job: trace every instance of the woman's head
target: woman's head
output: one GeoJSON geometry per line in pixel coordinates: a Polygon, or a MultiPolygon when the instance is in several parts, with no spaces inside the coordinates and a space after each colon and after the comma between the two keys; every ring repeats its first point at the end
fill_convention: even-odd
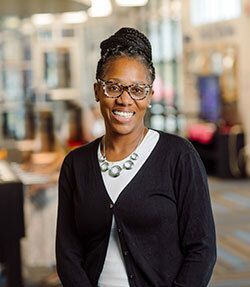
{"type": "Polygon", "coordinates": [[[136,29],[124,27],[119,30],[113,35],[101,42],[100,46],[101,50],[101,57],[98,63],[97,68],[96,75],[96,79],[101,79],[104,77],[106,69],[113,59],[124,56],[136,59],[145,65],[148,71],[151,83],[153,83],[155,76],[155,70],[152,61],[152,52],[151,45],[147,37],[136,29]]]}
{"type": "Polygon", "coordinates": [[[97,81],[94,86],[96,100],[100,102],[101,111],[105,121],[106,131],[108,132],[122,134],[136,134],[144,129],[144,116],[151,100],[153,94],[152,83],[155,77],[155,71],[152,63],[151,46],[147,38],[137,30],[130,28],[122,28],[112,36],[105,40],[101,44],[101,58],[98,63],[97,71],[96,75],[97,81]]]}

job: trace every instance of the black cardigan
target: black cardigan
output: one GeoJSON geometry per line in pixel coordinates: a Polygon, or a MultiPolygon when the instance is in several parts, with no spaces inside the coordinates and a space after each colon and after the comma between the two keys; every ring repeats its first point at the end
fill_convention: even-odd
{"type": "Polygon", "coordinates": [[[114,204],[110,198],[105,188],[97,159],[97,150],[100,139],[70,152],[66,157],[62,166],[59,181],[59,200],[56,245],[57,267],[58,273],[64,287],[92,287],[97,286],[99,277],[103,267],[109,239],[112,218],[114,214],[130,286],[143,287],[168,287],[172,286],[199,287],[207,286],[212,273],[216,258],[215,232],[206,175],[203,165],[197,153],[189,142],[177,136],[160,132],[160,139],[151,154],[135,176],[121,193],[114,204]]]}

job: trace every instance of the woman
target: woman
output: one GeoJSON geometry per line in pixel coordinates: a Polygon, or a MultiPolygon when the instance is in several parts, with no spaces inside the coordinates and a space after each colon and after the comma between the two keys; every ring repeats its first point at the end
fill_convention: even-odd
{"type": "Polygon", "coordinates": [[[58,272],[64,287],[88,287],[92,286],[107,287],[129,286],[146,287],[180,286],[197,287],[207,286],[216,258],[214,225],[207,184],[206,173],[199,157],[189,142],[176,136],[148,129],[144,124],[144,117],[153,94],[152,86],[155,76],[151,53],[151,46],[147,38],[137,30],[130,28],[123,28],[101,43],[101,57],[98,63],[96,76],[97,81],[94,85],[95,96],[100,105],[101,111],[105,122],[106,132],[104,136],[83,147],[77,149],[67,155],[62,166],[59,184],[59,203],[56,246],[58,272]]]}

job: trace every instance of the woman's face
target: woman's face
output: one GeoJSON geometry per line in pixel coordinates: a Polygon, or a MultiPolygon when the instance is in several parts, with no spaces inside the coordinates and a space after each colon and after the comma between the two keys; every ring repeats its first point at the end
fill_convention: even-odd
{"type": "MultiPolygon", "coordinates": [[[[153,92],[152,89],[143,100],[133,100],[125,89],[119,98],[110,98],[105,96],[103,86],[97,82],[94,86],[96,99],[100,101],[100,106],[102,114],[104,118],[107,133],[126,134],[136,133],[144,128],[144,116],[151,99],[153,92]]],[[[125,86],[133,84],[151,84],[149,71],[143,63],[136,59],[123,56],[121,57],[110,60],[106,65],[104,75],[101,80],[106,81],[111,81],[115,83],[119,83],[125,86]]]]}

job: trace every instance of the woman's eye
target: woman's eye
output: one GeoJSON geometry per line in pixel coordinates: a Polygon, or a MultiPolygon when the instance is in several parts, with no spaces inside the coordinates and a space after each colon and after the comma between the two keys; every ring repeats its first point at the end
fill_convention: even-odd
{"type": "Polygon", "coordinates": [[[119,85],[115,84],[110,85],[108,86],[108,90],[115,92],[121,91],[120,90],[120,89],[119,85]]]}
{"type": "Polygon", "coordinates": [[[131,90],[132,93],[139,94],[144,93],[144,89],[141,87],[132,87],[131,90]]]}

